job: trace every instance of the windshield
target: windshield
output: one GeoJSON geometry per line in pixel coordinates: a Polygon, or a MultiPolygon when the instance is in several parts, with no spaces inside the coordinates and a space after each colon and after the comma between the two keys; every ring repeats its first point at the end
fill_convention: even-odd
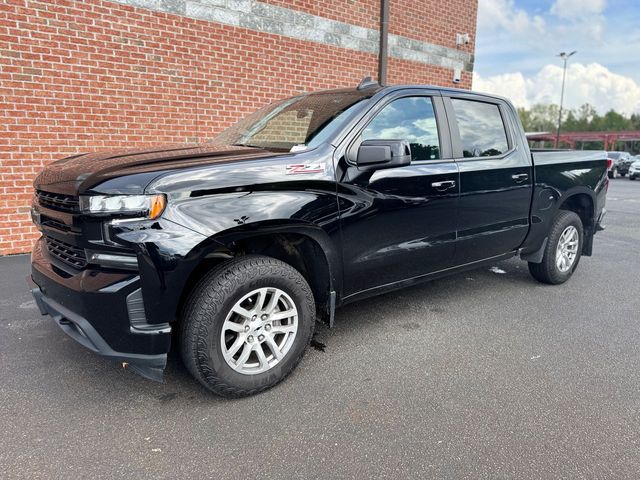
{"type": "Polygon", "coordinates": [[[254,147],[276,151],[298,151],[313,148],[328,139],[340,129],[349,113],[360,106],[363,101],[371,97],[375,91],[357,91],[351,92],[331,92],[301,95],[268,105],[225,130],[212,140],[216,143],[254,147]]]}

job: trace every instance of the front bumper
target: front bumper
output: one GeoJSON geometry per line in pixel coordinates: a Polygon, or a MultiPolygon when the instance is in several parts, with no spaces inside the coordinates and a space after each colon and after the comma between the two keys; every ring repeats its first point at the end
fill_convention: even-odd
{"type": "Polygon", "coordinates": [[[127,307],[127,298],[141,287],[139,276],[134,272],[121,272],[96,269],[83,270],[75,275],[66,275],[52,264],[41,241],[38,240],[32,254],[32,269],[30,281],[33,295],[42,314],[51,316],[61,329],[80,344],[98,354],[119,362],[124,362],[137,373],[149,379],[160,381],[165,367],[171,339],[171,327],[167,324],[151,325],[143,330],[132,326],[127,307]]]}

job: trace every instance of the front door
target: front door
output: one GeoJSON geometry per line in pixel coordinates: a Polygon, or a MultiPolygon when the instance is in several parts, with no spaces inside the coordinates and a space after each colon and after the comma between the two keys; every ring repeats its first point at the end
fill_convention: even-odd
{"type": "Polygon", "coordinates": [[[517,133],[505,105],[494,99],[483,101],[469,99],[462,96],[458,98],[444,98],[450,123],[454,155],[459,166],[460,176],[460,198],[458,206],[458,240],[456,246],[455,264],[461,265],[514,251],[523,243],[528,231],[533,175],[531,161],[526,151],[516,147],[515,137],[517,133]]]}
{"type": "Polygon", "coordinates": [[[442,97],[424,95],[398,96],[392,99],[382,100],[383,105],[355,138],[354,143],[372,139],[390,139],[407,140],[411,143],[412,162],[409,166],[377,170],[361,170],[347,158],[340,159],[338,194],[339,198],[343,244],[345,296],[390,285],[396,282],[413,278],[452,266],[456,236],[456,214],[458,195],[458,166],[452,159],[442,97]]]}

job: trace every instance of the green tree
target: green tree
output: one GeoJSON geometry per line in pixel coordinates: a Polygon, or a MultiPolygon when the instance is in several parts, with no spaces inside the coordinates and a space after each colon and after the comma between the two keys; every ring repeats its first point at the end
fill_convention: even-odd
{"type": "Polygon", "coordinates": [[[531,124],[532,126],[531,116],[530,112],[523,107],[521,107],[517,109],[517,111],[520,119],[524,130],[526,132],[532,130],[531,124]]]}
{"type": "MultiPolygon", "coordinates": [[[[600,131],[640,130],[640,114],[632,114],[629,118],[611,109],[604,115],[599,115],[593,106],[587,103],[576,109],[569,109],[563,110],[561,130],[565,132],[600,131]]],[[[535,104],[529,109],[519,108],[518,112],[526,132],[554,132],[557,128],[559,106],[554,104],[535,104]]]]}
{"type": "Polygon", "coordinates": [[[576,116],[572,110],[569,110],[566,115],[562,122],[562,127],[564,131],[581,131],[581,123],[580,119],[576,116]]]}

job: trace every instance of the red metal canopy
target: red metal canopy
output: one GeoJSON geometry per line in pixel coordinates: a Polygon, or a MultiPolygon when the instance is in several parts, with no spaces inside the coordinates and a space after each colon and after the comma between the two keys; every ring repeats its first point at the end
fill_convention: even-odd
{"type": "MultiPolygon", "coordinates": [[[[560,134],[560,143],[568,144],[571,148],[575,149],[576,143],[591,142],[603,142],[603,150],[617,150],[617,142],[640,141],[640,130],[635,131],[597,132],[585,131],[587,132],[568,132],[560,134]]],[[[556,143],[556,134],[551,132],[538,132],[536,133],[526,133],[527,138],[530,142],[543,141],[552,142],[557,149],[558,145],[556,143]]]]}

